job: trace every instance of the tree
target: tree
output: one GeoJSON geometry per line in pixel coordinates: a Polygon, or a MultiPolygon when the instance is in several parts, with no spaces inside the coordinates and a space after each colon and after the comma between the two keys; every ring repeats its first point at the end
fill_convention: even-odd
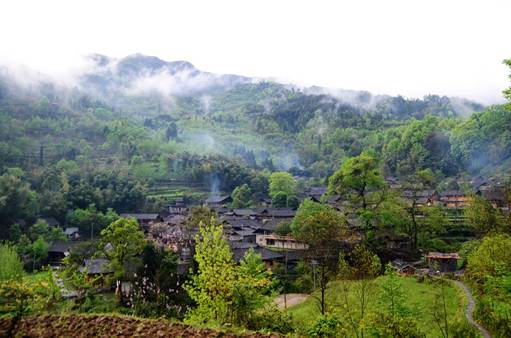
{"type": "Polygon", "coordinates": [[[0,281],[5,280],[11,279],[13,280],[20,279],[23,274],[23,265],[14,247],[7,244],[0,244],[0,281]]]}
{"type": "Polygon", "coordinates": [[[372,324],[372,332],[375,337],[407,337],[414,338],[424,337],[417,328],[417,323],[413,317],[411,312],[405,304],[406,295],[403,289],[400,278],[389,263],[386,267],[385,278],[380,282],[379,299],[380,307],[382,311],[373,317],[372,324]]]}
{"type": "Polygon", "coordinates": [[[279,192],[283,192],[287,195],[293,195],[296,185],[296,183],[292,175],[286,172],[275,172],[270,175],[269,182],[269,193],[270,197],[274,198],[279,192]]]}
{"type": "Polygon", "coordinates": [[[197,266],[197,271],[185,285],[185,289],[190,297],[198,305],[187,314],[187,320],[191,322],[205,323],[209,321],[215,321],[220,323],[224,323],[228,317],[229,308],[232,302],[232,294],[233,290],[232,286],[236,278],[235,267],[232,254],[223,234],[223,229],[221,225],[216,225],[216,220],[212,219],[206,224],[199,223],[199,232],[196,236],[195,259],[197,266]]]}
{"type": "MultiPolygon", "coordinates": [[[[131,218],[122,218],[113,222],[106,228],[101,231],[101,247],[111,266],[114,270],[114,275],[119,283],[126,276],[126,271],[128,267],[139,260],[137,257],[143,250],[145,243],[144,235],[135,219],[131,218]]],[[[115,291],[119,294],[119,290],[115,291]]]]}
{"type": "MultiPolygon", "coordinates": [[[[22,180],[23,172],[16,168],[17,170],[12,169],[0,177],[0,214],[1,224],[9,225],[18,218],[32,218],[37,212],[36,194],[30,189],[29,185],[22,180]]],[[[4,238],[8,233],[8,229],[4,229],[1,233],[0,238],[4,238]]]]}
{"type": "Polygon", "coordinates": [[[307,198],[299,207],[291,225],[292,233],[297,240],[307,243],[309,247],[307,251],[309,262],[316,264],[319,270],[318,277],[320,292],[320,296],[318,299],[321,313],[324,314],[327,310],[327,305],[325,297],[327,285],[336,272],[341,240],[347,229],[347,220],[333,208],[324,204],[316,203],[307,198]]]}
{"type": "Polygon", "coordinates": [[[287,207],[294,209],[297,209],[299,207],[300,203],[297,197],[293,195],[287,197],[287,207]]]}
{"type": "Polygon", "coordinates": [[[216,219],[216,213],[208,207],[202,206],[197,207],[192,207],[190,215],[187,219],[184,224],[185,228],[189,230],[192,230],[197,228],[199,224],[209,224],[210,221],[216,219]]]}
{"type": "Polygon", "coordinates": [[[263,307],[271,302],[272,287],[271,272],[266,268],[261,255],[256,253],[251,247],[245,254],[237,270],[236,279],[233,285],[232,294],[233,298],[231,307],[236,324],[242,326],[246,326],[250,319],[255,315],[256,311],[263,307]]]}
{"type": "Polygon", "coordinates": [[[385,199],[387,190],[387,186],[378,165],[378,161],[373,156],[365,152],[358,156],[350,158],[343,163],[340,169],[335,172],[329,179],[329,194],[338,194],[342,196],[346,196],[352,210],[361,219],[363,227],[368,231],[375,227],[374,222],[377,217],[377,213],[381,204],[385,199]]]}
{"type": "Polygon", "coordinates": [[[285,192],[281,191],[280,191],[273,196],[272,201],[272,206],[276,208],[282,208],[287,207],[287,204],[288,196],[285,192]]]}
{"type": "Polygon", "coordinates": [[[362,245],[358,244],[354,248],[345,258],[344,253],[340,252],[339,267],[339,277],[344,281],[341,286],[342,293],[340,303],[341,312],[343,317],[353,332],[356,337],[364,337],[366,331],[367,311],[370,305],[370,301],[374,298],[375,290],[375,277],[380,273],[381,265],[379,258],[362,245]],[[355,295],[354,300],[350,295],[355,295]]]}
{"type": "Polygon", "coordinates": [[[497,210],[493,207],[491,203],[483,197],[479,196],[472,196],[472,199],[468,207],[464,210],[464,214],[467,224],[479,233],[483,235],[492,232],[498,232],[501,228],[500,220],[497,214],[497,210]]]}
{"type": "Polygon", "coordinates": [[[50,227],[46,221],[42,219],[38,219],[36,223],[30,227],[31,239],[35,240],[41,236],[46,242],[61,241],[66,241],[67,237],[61,227],[50,227]]]}
{"type": "MultiPolygon", "coordinates": [[[[511,100],[511,87],[509,88],[508,88],[503,91],[504,95],[504,97],[508,99],[509,100],[511,100]]],[[[503,61],[503,63],[511,68],[511,59],[507,59],[503,61]]],[[[511,79],[511,75],[509,75],[510,80],[511,79]]]]}
{"type": "Polygon", "coordinates": [[[177,272],[177,256],[174,252],[166,250],[162,248],[157,248],[151,243],[147,243],[142,254],[142,264],[138,270],[137,275],[133,284],[133,296],[131,300],[131,305],[137,315],[147,317],[161,317],[174,318],[183,315],[183,311],[188,302],[185,291],[180,287],[185,277],[177,272]]]}
{"type": "Polygon", "coordinates": [[[249,206],[250,204],[251,193],[252,194],[250,187],[246,184],[237,187],[236,188],[232,193],[232,200],[233,198],[232,207],[235,208],[244,208],[249,206]]]}
{"type": "Polygon", "coordinates": [[[70,225],[78,227],[82,231],[91,236],[91,240],[94,239],[94,235],[101,232],[100,231],[119,218],[118,214],[109,207],[105,213],[98,211],[95,204],[91,204],[85,209],[75,209],[68,217],[68,222],[70,225]]]}
{"type": "Polygon", "coordinates": [[[39,266],[45,261],[48,256],[49,245],[48,247],[48,245],[42,236],[40,236],[32,243],[31,250],[31,257],[33,261],[32,264],[32,268],[34,269],[39,266]]]}

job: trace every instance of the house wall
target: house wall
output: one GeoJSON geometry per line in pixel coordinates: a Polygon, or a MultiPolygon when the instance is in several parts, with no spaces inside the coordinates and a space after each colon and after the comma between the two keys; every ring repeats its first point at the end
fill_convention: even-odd
{"type": "Polygon", "coordinates": [[[262,247],[266,247],[278,249],[300,250],[304,250],[308,249],[308,245],[304,243],[299,242],[294,239],[290,237],[271,235],[256,235],[256,243],[262,247]]]}

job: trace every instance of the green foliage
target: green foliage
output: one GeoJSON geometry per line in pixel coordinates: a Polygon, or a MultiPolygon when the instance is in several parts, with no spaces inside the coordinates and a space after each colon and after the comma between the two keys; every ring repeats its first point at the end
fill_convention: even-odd
{"type": "Polygon", "coordinates": [[[479,196],[472,196],[472,200],[469,206],[464,209],[464,214],[467,224],[479,233],[483,235],[492,232],[496,232],[500,231],[502,227],[496,209],[492,206],[490,202],[483,197],[479,196]]]}
{"type": "Polygon", "coordinates": [[[480,320],[482,324],[493,332],[498,336],[505,337],[511,335],[511,325],[509,319],[509,315],[511,312],[511,239],[510,235],[499,234],[485,237],[478,248],[469,254],[466,272],[466,278],[473,283],[480,296],[476,309],[476,317],[480,320]]]}
{"type": "Polygon", "coordinates": [[[14,247],[10,245],[6,244],[0,244],[0,281],[7,280],[19,280],[23,275],[23,265],[14,247]]]}
{"type": "Polygon", "coordinates": [[[33,260],[33,267],[37,267],[42,265],[41,264],[47,259],[48,255],[49,246],[42,236],[39,236],[32,244],[31,250],[31,254],[30,254],[33,260]]]}
{"type": "MultiPolygon", "coordinates": [[[[503,91],[504,95],[504,97],[508,99],[509,100],[511,100],[511,87],[509,88],[508,88],[503,91]]],[[[507,59],[503,61],[504,64],[510,67],[511,67],[511,59],[507,59]]],[[[510,77],[509,75],[510,79],[511,79],[511,74],[510,77]]]]}
{"type": "Polygon", "coordinates": [[[78,208],[71,212],[68,217],[68,221],[69,225],[77,227],[82,231],[87,234],[91,234],[91,237],[94,238],[94,234],[99,234],[101,230],[105,228],[110,224],[115,221],[119,218],[118,214],[111,208],[108,208],[106,212],[102,212],[97,210],[95,205],[91,203],[86,209],[82,209],[78,208]]]}
{"type": "Polygon", "coordinates": [[[295,191],[296,183],[292,175],[286,172],[275,172],[270,175],[269,182],[269,194],[273,199],[278,193],[282,192],[286,194],[286,196],[292,195],[295,191]]]}
{"type": "Polygon", "coordinates": [[[205,323],[210,321],[214,321],[218,323],[224,323],[228,318],[228,313],[229,307],[232,301],[233,284],[236,278],[234,263],[230,249],[223,235],[223,230],[221,225],[216,225],[216,221],[213,219],[207,224],[199,223],[199,232],[196,237],[195,260],[197,263],[197,272],[192,276],[190,281],[185,285],[185,289],[188,293],[190,298],[198,305],[187,314],[187,320],[193,322],[205,323]]]}
{"type": "Polygon", "coordinates": [[[138,316],[157,318],[164,317],[169,318],[182,317],[184,309],[188,302],[185,292],[180,286],[183,282],[184,277],[177,272],[177,257],[175,253],[162,249],[158,249],[153,244],[147,243],[142,254],[142,264],[138,271],[133,284],[133,294],[127,305],[132,307],[134,313],[138,316]]]}
{"type": "Polygon", "coordinates": [[[145,243],[144,235],[135,219],[129,218],[122,218],[113,222],[106,228],[101,231],[101,246],[106,257],[109,259],[111,267],[115,270],[115,278],[120,279],[126,277],[126,271],[129,265],[131,265],[138,260],[137,256],[142,253],[145,243]]]}
{"type": "Polygon", "coordinates": [[[250,188],[247,184],[243,184],[243,185],[236,187],[232,193],[232,200],[233,198],[232,207],[235,208],[244,208],[249,206],[252,193],[251,189],[250,188]]]}
{"type": "Polygon", "coordinates": [[[323,315],[307,330],[307,334],[309,337],[328,338],[333,338],[338,337],[344,335],[342,329],[342,324],[339,319],[332,315],[323,315]]]}
{"type": "Polygon", "coordinates": [[[61,241],[66,241],[67,237],[61,227],[50,227],[46,221],[39,218],[36,223],[30,227],[31,239],[35,240],[41,236],[46,242],[61,241]]]}
{"type": "Polygon", "coordinates": [[[287,204],[288,196],[285,192],[281,191],[279,191],[273,196],[272,201],[272,206],[278,208],[282,208],[287,207],[287,204]]]}

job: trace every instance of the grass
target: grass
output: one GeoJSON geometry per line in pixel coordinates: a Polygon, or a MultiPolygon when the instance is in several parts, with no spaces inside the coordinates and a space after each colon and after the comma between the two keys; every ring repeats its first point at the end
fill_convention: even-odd
{"type": "MultiPolygon", "coordinates": [[[[426,282],[419,283],[414,277],[401,277],[402,287],[405,293],[405,304],[413,313],[418,322],[419,329],[426,334],[426,337],[433,337],[437,338],[442,336],[433,317],[431,307],[435,300],[435,294],[439,288],[438,283],[426,282]]],[[[446,287],[446,298],[448,317],[450,322],[459,321],[466,321],[464,312],[467,302],[466,298],[463,293],[456,285],[449,283],[446,287]]],[[[304,302],[288,309],[292,316],[297,327],[306,328],[316,321],[320,315],[318,301],[311,297],[304,302]]],[[[334,312],[340,308],[334,304],[339,301],[342,294],[341,281],[335,281],[330,284],[327,293],[327,300],[330,304],[330,309],[334,312]]],[[[376,314],[381,313],[381,309],[377,299],[377,288],[374,295],[369,298],[368,313],[376,314]]],[[[385,277],[380,277],[375,281],[378,286],[385,277]]],[[[352,291],[349,296],[353,303],[356,298],[352,291]]]]}

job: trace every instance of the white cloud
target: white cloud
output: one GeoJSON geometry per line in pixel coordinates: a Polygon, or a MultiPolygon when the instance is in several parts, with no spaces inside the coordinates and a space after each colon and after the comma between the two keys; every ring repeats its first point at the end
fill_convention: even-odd
{"type": "MultiPolygon", "coordinates": [[[[63,0],[45,1],[4,0],[0,4],[0,60],[28,65],[62,78],[79,65],[78,56],[95,52],[118,57],[138,52],[170,60],[188,60],[201,70],[261,77],[273,77],[302,85],[319,85],[333,88],[362,89],[378,94],[417,96],[432,93],[466,97],[492,103],[502,99],[501,90],[508,86],[507,69],[501,64],[502,59],[511,57],[508,16],[511,11],[511,2],[494,0],[411,1],[407,0],[297,1],[286,0],[232,1],[227,0],[174,2],[164,1],[67,1],[63,0]]],[[[161,90],[158,80],[147,84],[161,90]]]]}

